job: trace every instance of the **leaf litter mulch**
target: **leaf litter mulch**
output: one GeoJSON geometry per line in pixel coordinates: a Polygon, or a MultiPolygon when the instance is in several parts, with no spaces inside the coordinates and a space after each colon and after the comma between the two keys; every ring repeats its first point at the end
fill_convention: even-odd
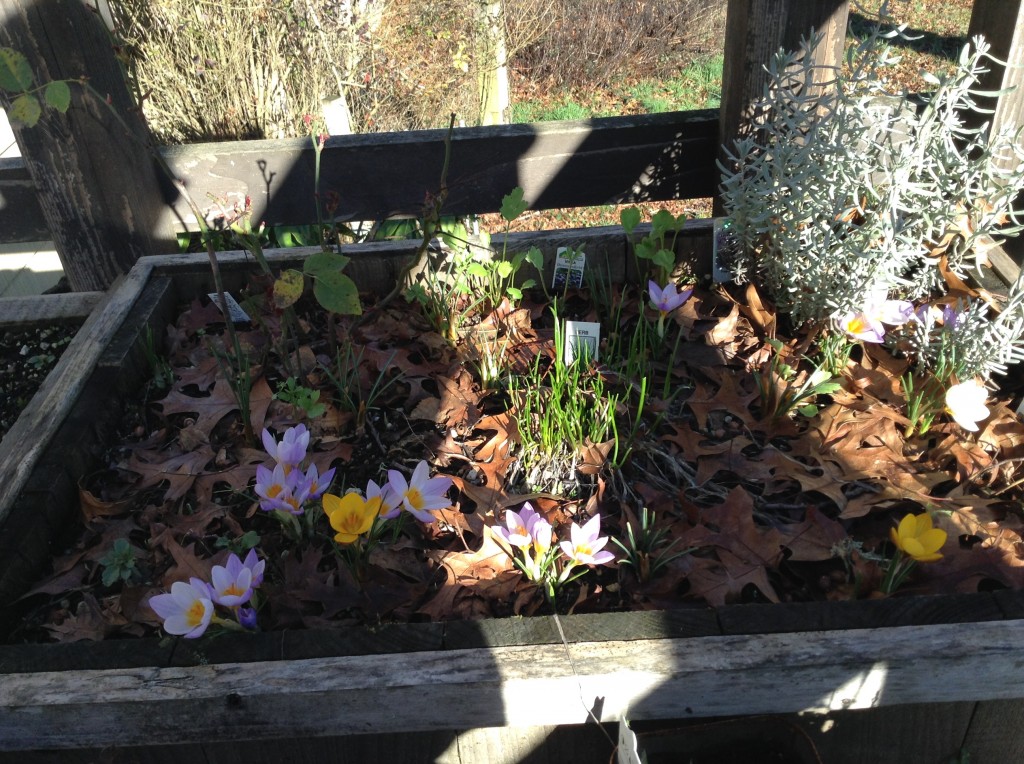
{"type": "MultiPolygon", "coordinates": [[[[876,557],[893,555],[889,532],[904,514],[930,511],[948,536],[941,561],[918,566],[900,593],[964,592],[1023,585],[1021,497],[1024,428],[1006,400],[1018,391],[1005,390],[976,435],[945,419],[924,435],[907,439],[899,380],[907,363],[878,344],[857,348],[834,395],[817,398],[817,416],[763,417],[755,375],[774,351],[765,339],[776,332],[776,316],[753,289],[696,293],[670,316],[667,349],[647,359],[652,390],[638,426],[636,392],[618,404],[620,446],[632,448],[618,470],[608,465],[615,443],[587,443],[558,489],[527,485],[520,459],[520,423],[507,388],[483,389],[473,341],[447,341],[427,322],[417,304],[368,305],[365,320],[337,319],[331,344],[322,312],[314,306],[301,310],[291,369],[301,362],[303,386],[320,391],[324,412],[311,419],[273,395],[288,374],[274,348],[281,336],[282,314],[264,310],[255,324],[239,326],[239,337],[251,364],[250,416],[258,438],[247,444],[236,398],[224,376],[221,314],[208,302],[193,302],[166,331],[167,388],[150,382],[125,417],[123,442],[111,449],[109,468],[83,482],[78,536],[21,602],[25,618],[10,638],[15,641],[96,639],[156,633],[161,622],[146,604],[150,597],[191,576],[208,580],[212,566],[254,545],[267,564],[258,623],[262,629],[334,628],[351,624],[512,616],[551,612],[541,592],[521,575],[488,527],[527,501],[564,535],[569,523],[600,514],[602,531],[624,540],[625,525],[647,508],[680,555],[643,584],[625,564],[595,568],[559,591],[560,613],[712,606],[733,602],[811,601],[878,597],[883,571],[876,557]],[[274,466],[257,441],[263,426],[279,435],[300,421],[311,429],[310,457],[321,471],[337,467],[332,493],[384,480],[388,468],[409,472],[422,459],[452,480],[451,505],[430,526],[410,521],[375,548],[360,582],[338,556],[326,518],[320,517],[314,537],[296,544],[258,504],[253,488],[257,465],[274,466]],[[129,541],[131,556],[124,578],[105,586],[102,575],[118,540],[129,541]]],[[[542,367],[554,356],[551,304],[529,294],[517,310],[504,303],[473,330],[499,330],[511,375],[525,375],[539,353],[542,367]]],[[[612,294],[620,324],[612,327],[587,291],[569,292],[559,306],[564,318],[603,322],[602,334],[630,332],[647,307],[637,289],[612,294]]],[[[603,375],[610,389],[636,389],[636,380],[623,379],[614,357],[604,356],[586,372],[603,375]]],[[[794,367],[809,343],[792,340],[783,347],[794,367]]],[[[256,288],[246,306],[254,312],[263,294],[256,288]]]]}

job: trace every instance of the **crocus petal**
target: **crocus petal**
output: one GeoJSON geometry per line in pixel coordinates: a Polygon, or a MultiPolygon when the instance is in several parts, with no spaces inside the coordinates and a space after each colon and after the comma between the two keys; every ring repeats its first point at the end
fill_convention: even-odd
{"type": "Polygon", "coordinates": [[[249,550],[242,564],[251,571],[253,588],[258,588],[262,583],[266,563],[265,560],[260,560],[254,548],[249,550]]]}
{"type": "Polygon", "coordinates": [[[876,309],[875,316],[878,320],[885,324],[896,326],[900,326],[908,322],[914,316],[914,307],[912,302],[897,300],[885,300],[876,309]]]}
{"type": "Polygon", "coordinates": [[[974,380],[970,380],[952,386],[948,389],[945,396],[945,404],[947,409],[957,423],[966,430],[976,432],[979,428],[977,423],[989,417],[990,411],[984,404],[988,394],[984,387],[974,380]]]}

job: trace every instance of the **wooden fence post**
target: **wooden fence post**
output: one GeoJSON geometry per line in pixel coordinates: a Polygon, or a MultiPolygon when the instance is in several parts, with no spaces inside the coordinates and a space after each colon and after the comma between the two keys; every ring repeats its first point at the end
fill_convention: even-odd
{"type": "MultiPolygon", "coordinates": [[[[998,59],[1011,63],[1008,67],[989,61],[988,65],[990,69],[978,85],[985,90],[1011,90],[1002,94],[996,99],[978,98],[985,108],[993,109],[993,114],[981,114],[979,120],[991,121],[993,132],[1009,127],[1018,130],[1024,127],[1024,32],[1024,0],[975,0],[969,28],[969,36],[981,35],[992,46],[990,53],[998,59]]],[[[1019,266],[1024,260],[1024,233],[1005,242],[1002,248],[1015,259],[1019,266]]],[[[1024,207],[1024,193],[1017,201],[1017,208],[1024,207]]],[[[1007,156],[1006,162],[1013,161],[1007,156]]]]}
{"type": "MultiPolygon", "coordinates": [[[[842,61],[849,9],[849,0],[728,0],[719,129],[720,146],[731,146],[736,139],[748,134],[764,121],[766,115],[754,114],[753,104],[762,97],[768,78],[765,68],[778,49],[797,50],[803,37],[809,37],[812,30],[824,36],[811,53],[814,63],[823,66],[839,66],[842,61]]],[[[715,198],[715,215],[722,214],[721,200],[715,198]]],[[[830,79],[823,71],[822,80],[830,79]]]]}
{"type": "Polygon", "coordinates": [[[103,21],[80,0],[0,0],[0,45],[13,48],[27,57],[37,84],[85,76],[101,97],[90,95],[80,86],[72,85],[72,103],[65,115],[47,107],[35,127],[13,126],[16,139],[38,193],[41,206],[71,287],[76,291],[104,291],[119,274],[127,271],[139,256],[175,252],[175,237],[169,225],[158,228],[161,209],[172,193],[169,182],[162,186],[150,149],[151,137],[129,94],[103,21]],[[101,102],[106,96],[113,109],[101,102]]]}

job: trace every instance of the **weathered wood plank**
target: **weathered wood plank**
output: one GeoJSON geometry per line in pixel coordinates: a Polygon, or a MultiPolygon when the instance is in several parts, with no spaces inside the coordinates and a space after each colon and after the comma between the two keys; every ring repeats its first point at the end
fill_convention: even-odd
{"type": "MultiPolygon", "coordinates": [[[[821,67],[814,77],[816,86],[822,87],[833,77],[829,68],[842,65],[850,0],[729,0],[727,9],[721,108],[715,155],[725,160],[721,147],[732,148],[735,140],[751,135],[770,118],[770,114],[760,113],[753,106],[761,98],[768,83],[767,65],[779,50],[794,51],[813,29],[822,37],[810,53],[814,64],[821,67]]],[[[716,200],[715,215],[722,214],[720,202],[716,200]]]]}
{"type": "Polygon", "coordinates": [[[1024,681],[1024,662],[1006,658],[1024,634],[1024,621],[962,625],[949,625],[775,635],[704,637],[680,640],[646,640],[569,644],[569,649],[529,646],[243,664],[9,675],[0,687],[0,747],[6,750],[177,742],[183,729],[196,739],[209,741],[444,729],[453,717],[471,719],[476,727],[585,723],[590,707],[605,721],[712,716],[867,708],[912,703],[1019,698],[1024,681]],[[559,698],[558,703],[538,703],[537,698],[559,698]]]}
{"type": "MultiPolygon", "coordinates": [[[[823,762],[841,762],[845,764],[877,764],[881,762],[898,762],[902,764],[950,764],[955,761],[963,746],[975,705],[971,702],[913,704],[830,713],[826,715],[807,715],[791,718],[792,723],[800,725],[811,738],[823,762]]],[[[971,763],[1018,761],[1012,757],[977,757],[971,752],[971,763]]]]}
{"type": "MultiPolygon", "coordinates": [[[[484,213],[499,210],[502,197],[519,184],[534,209],[706,197],[714,195],[718,177],[713,162],[716,151],[717,111],[707,110],[667,114],[593,119],[587,122],[564,122],[457,129],[454,134],[446,214],[484,213]]],[[[174,174],[183,180],[193,198],[208,210],[218,209],[210,197],[230,206],[251,198],[253,219],[275,224],[305,224],[315,221],[313,149],[308,139],[198,144],[161,149],[174,174]]],[[[331,137],[327,142],[322,159],[321,188],[325,198],[333,192],[339,196],[334,216],[341,220],[378,220],[394,215],[421,216],[426,194],[437,193],[446,131],[414,131],[331,137]]],[[[0,242],[47,238],[44,225],[36,221],[38,206],[24,203],[28,175],[20,160],[0,160],[0,198],[12,200],[0,205],[0,242]]],[[[194,217],[181,199],[168,208],[165,222],[195,231],[194,217]]]]}
{"type": "Polygon", "coordinates": [[[105,290],[119,274],[126,272],[139,256],[170,250],[174,245],[173,230],[162,217],[167,189],[161,186],[150,147],[149,131],[129,94],[108,33],[100,18],[78,0],[0,0],[0,43],[25,55],[38,85],[55,80],[87,78],[93,93],[78,85],[71,88],[71,105],[64,113],[45,107],[38,123],[32,128],[11,124],[25,163],[33,181],[51,238],[61,258],[67,277],[75,291],[105,290]]]}
{"type": "Polygon", "coordinates": [[[0,489],[0,525],[4,521],[14,500],[57,427],[74,404],[100,354],[121,323],[149,276],[149,269],[144,266],[133,270],[117,288],[111,290],[102,304],[96,306],[26,409],[0,444],[0,475],[4,476],[0,489]]]}
{"type": "Polygon", "coordinates": [[[105,292],[77,292],[71,293],[25,297],[12,297],[0,299],[0,328],[13,327],[21,325],[60,322],[71,322],[84,319],[91,313],[105,296],[105,292]]]}
{"type": "MultiPolygon", "coordinates": [[[[992,111],[966,116],[977,124],[990,121],[994,132],[1003,129],[1019,130],[1024,124],[1024,69],[1019,65],[1024,59],[1024,0],[974,0],[968,34],[972,38],[977,35],[982,35],[992,47],[990,52],[994,59],[985,62],[989,72],[981,78],[978,89],[991,92],[1002,91],[997,97],[977,96],[980,105],[992,111]],[[1008,67],[999,62],[1010,62],[1008,67]]],[[[1024,262],[1024,239],[1018,236],[1005,242],[1004,248],[1018,267],[1024,262]]],[[[1006,168],[1019,160],[1009,155],[997,161],[1006,168]]],[[[1024,197],[1019,196],[1016,205],[1019,209],[1024,197]]],[[[1024,150],[1024,143],[1019,143],[1020,148],[1024,150]]]]}
{"type": "Polygon", "coordinates": [[[1021,721],[1024,717],[1024,700],[1003,700],[977,702],[974,714],[962,746],[963,751],[970,755],[970,762],[982,764],[989,762],[1017,762],[1024,761],[1024,737],[1021,733],[1021,721]]]}
{"type": "MultiPolygon", "coordinates": [[[[453,136],[445,215],[498,211],[502,197],[517,185],[522,187],[532,210],[712,195],[717,179],[713,164],[718,114],[712,110],[628,117],[600,118],[582,122],[557,122],[455,129],[453,136]]],[[[330,137],[327,141],[321,164],[321,194],[325,198],[336,192],[338,205],[333,215],[342,221],[421,215],[426,197],[438,191],[446,130],[432,130],[330,137]]],[[[314,150],[308,139],[169,146],[163,152],[174,172],[187,180],[193,197],[205,204],[208,195],[240,202],[247,195],[252,201],[254,219],[274,224],[314,222],[314,150]]],[[[177,218],[189,225],[191,214],[177,204],[177,218]]]]}

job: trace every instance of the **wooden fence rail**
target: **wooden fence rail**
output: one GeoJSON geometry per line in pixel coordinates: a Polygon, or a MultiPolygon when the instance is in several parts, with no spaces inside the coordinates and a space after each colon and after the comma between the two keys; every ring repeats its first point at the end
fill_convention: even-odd
{"type": "MultiPolygon", "coordinates": [[[[447,213],[494,212],[506,192],[521,185],[533,209],[708,197],[716,195],[719,147],[758,122],[750,107],[763,91],[767,59],[780,47],[792,48],[814,28],[827,34],[812,54],[816,64],[839,64],[850,0],[728,0],[722,109],[574,122],[458,129],[454,132],[447,213]]],[[[130,124],[138,134],[133,140],[107,111],[77,96],[67,116],[47,113],[45,129],[14,129],[25,160],[0,160],[0,243],[53,238],[74,290],[103,290],[140,255],[170,252],[169,231],[195,228],[194,216],[175,193],[155,180],[136,150],[147,140],[144,125],[130,124]]],[[[205,212],[251,203],[253,220],[276,224],[303,224],[313,221],[313,148],[307,139],[189,145],[159,149],[170,167],[205,212]]],[[[444,154],[444,131],[422,131],[329,138],[322,159],[321,192],[336,201],[335,219],[356,220],[418,215],[428,194],[437,193],[444,154]]],[[[118,64],[93,34],[67,33],[69,14],[81,16],[79,0],[0,0],[0,43],[24,51],[41,79],[89,75],[91,83],[105,83],[117,105],[126,97],[114,74],[118,64]]],[[[1024,44],[1024,0],[975,0],[970,33],[985,35],[998,59],[1019,58],[1024,44]]],[[[993,119],[1000,125],[1018,123],[1024,110],[1024,88],[1000,96],[993,119]]],[[[995,65],[986,86],[995,89],[1020,84],[1024,68],[995,65]]],[[[74,23],[87,26],[101,22],[87,15],[74,23]]]]}

